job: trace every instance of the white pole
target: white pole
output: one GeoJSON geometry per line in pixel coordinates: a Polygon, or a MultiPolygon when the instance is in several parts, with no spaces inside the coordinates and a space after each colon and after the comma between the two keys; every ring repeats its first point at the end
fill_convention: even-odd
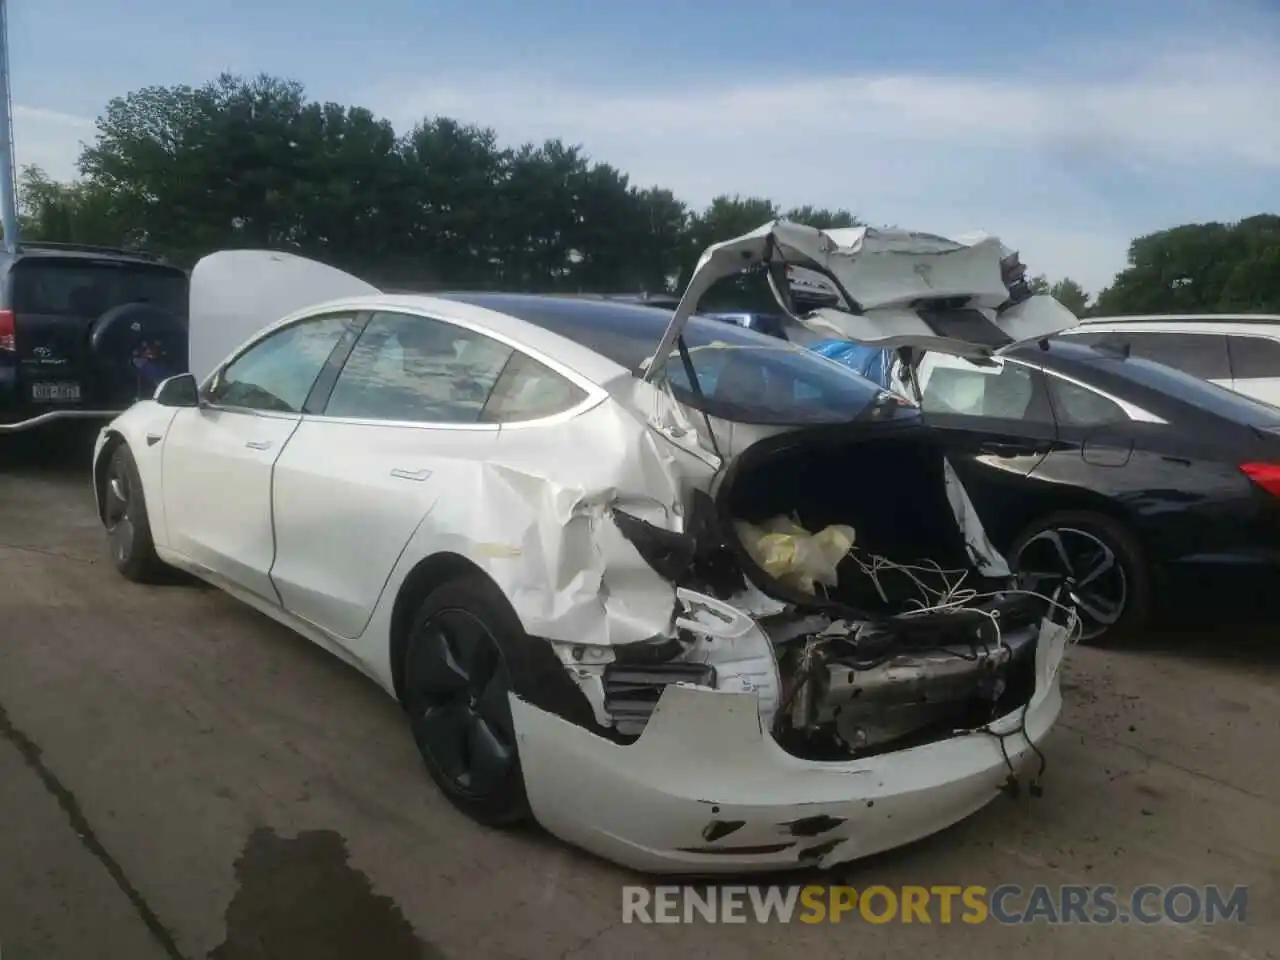
{"type": "Polygon", "coordinates": [[[5,250],[13,251],[18,243],[19,226],[16,207],[16,182],[14,164],[7,26],[7,0],[0,0],[0,229],[5,250]]]}

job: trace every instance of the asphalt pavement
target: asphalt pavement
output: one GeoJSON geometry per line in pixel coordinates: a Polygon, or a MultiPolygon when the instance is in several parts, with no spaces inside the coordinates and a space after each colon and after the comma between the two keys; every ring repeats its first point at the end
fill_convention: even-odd
{"type": "Polygon", "coordinates": [[[1073,649],[1066,668],[1064,717],[1048,743],[1044,796],[1004,798],[938,837],[825,874],[806,872],[780,882],[902,885],[1111,884],[1125,892],[1141,884],[1249,886],[1246,922],[1130,924],[869,923],[853,915],[839,924],[630,924],[622,922],[622,885],[649,882],[532,830],[486,831],[459,815],[436,793],[420,762],[397,706],[374,685],[329,655],[216,591],[193,583],[147,588],[128,584],[111,569],[88,492],[89,433],[79,431],[50,438],[0,439],[0,951],[2,960],[332,958],[748,958],[949,957],[1226,958],[1258,960],[1280,955],[1280,631],[1156,637],[1124,650],[1073,649]]]}

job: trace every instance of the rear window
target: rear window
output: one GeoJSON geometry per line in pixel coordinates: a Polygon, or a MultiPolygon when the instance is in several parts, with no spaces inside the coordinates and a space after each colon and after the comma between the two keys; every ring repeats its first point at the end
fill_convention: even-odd
{"type": "Polygon", "coordinates": [[[146,302],[183,317],[188,314],[188,283],[185,274],[170,268],[112,261],[76,260],[49,258],[28,258],[18,262],[12,272],[13,310],[18,313],[95,318],[115,307],[131,303],[146,302]]]}
{"type": "Polygon", "coordinates": [[[1233,422],[1253,426],[1280,425],[1280,409],[1166,365],[1135,357],[1126,359],[1102,356],[1088,361],[1108,369],[1134,383],[1233,422]]]}

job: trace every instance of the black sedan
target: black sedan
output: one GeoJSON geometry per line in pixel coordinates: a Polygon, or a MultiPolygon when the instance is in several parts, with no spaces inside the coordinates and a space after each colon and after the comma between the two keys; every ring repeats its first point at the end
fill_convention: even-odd
{"type": "Polygon", "coordinates": [[[917,372],[925,417],[946,445],[949,457],[995,545],[1041,589],[1067,577],[1082,615],[1086,640],[1114,639],[1140,629],[1158,615],[1208,614],[1215,621],[1244,619],[1267,609],[1280,584],[1280,410],[1152,362],[1070,343],[1047,341],[1010,349],[994,360],[975,363],[940,355],[926,355],[917,372]]]}

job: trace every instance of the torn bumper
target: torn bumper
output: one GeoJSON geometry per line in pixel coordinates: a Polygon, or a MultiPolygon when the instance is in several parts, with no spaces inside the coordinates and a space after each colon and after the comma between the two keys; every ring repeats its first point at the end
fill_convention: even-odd
{"type": "Polygon", "coordinates": [[[612,743],[522,701],[512,701],[527,792],[537,820],[553,834],[622,865],[646,872],[708,874],[831,866],[913,842],[964,819],[997,797],[1013,766],[1021,768],[1054,724],[1061,707],[1058,671],[1066,641],[1046,643],[1043,633],[1037,653],[1037,688],[1027,708],[994,721],[987,732],[967,732],[939,742],[854,761],[817,763],[788,755],[761,726],[755,696],[686,686],[667,687],[642,736],[630,746],[612,743]]]}

